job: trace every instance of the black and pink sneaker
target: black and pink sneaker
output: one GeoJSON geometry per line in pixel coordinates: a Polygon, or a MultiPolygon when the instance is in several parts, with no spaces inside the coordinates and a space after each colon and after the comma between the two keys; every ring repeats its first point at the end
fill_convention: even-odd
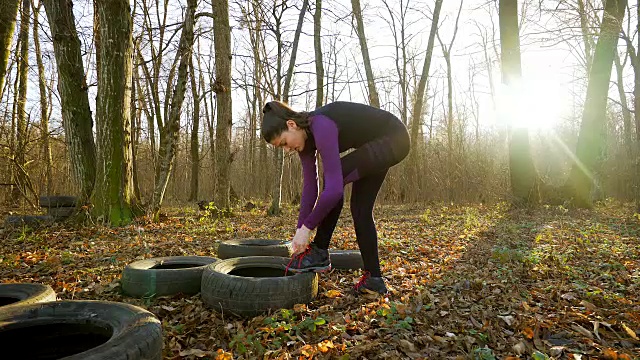
{"type": "Polygon", "coordinates": [[[383,277],[372,277],[369,271],[365,271],[365,272],[357,284],[355,285],[354,290],[356,294],[383,294],[383,295],[388,293],[383,277]]]}
{"type": "Polygon", "coordinates": [[[285,270],[285,274],[289,271],[296,273],[301,272],[325,272],[331,270],[331,264],[328,250],[318,248],[313,242],[304,252],[294,255],[291,259],[285,270]]]}

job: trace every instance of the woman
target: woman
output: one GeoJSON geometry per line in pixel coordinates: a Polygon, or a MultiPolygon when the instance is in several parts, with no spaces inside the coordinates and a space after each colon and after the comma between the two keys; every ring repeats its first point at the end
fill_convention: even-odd
{"type": "Polygon", "coordinates": [[[275,146],[299,153],[303,171],[303,185],[297,229],[292,241],[293,255],[289,270],[297,272],[311,271],[322,272],[330,270],[331,266],[328,250],[331,237],[343,206],[343,189],[346,184],[353,183],[350,206],[358,244],[363,260],[365,273],[354,289],[359,293],[373,292],[383,294],[388,292],[381,274],[378,254],[377,233],[373,217],[373,209],[375,201],[389,168],[405,158],[410,150],[410,141],[406,127],[397,117],[387,111],[361,104],[346,102],[333,102],[310,112],[297,112],[278,100],[266,104],[263,110],[262,135],[265,140],[275,146]],[[316,160],[316,150],[322,159],[324,188],[318,199],[318,182],[316,160]],[[340,153],[350,149],[356,150],[340,158],[340,153]],[[313,242],[309,241],[313,229],[317,229],[313,242]]]}

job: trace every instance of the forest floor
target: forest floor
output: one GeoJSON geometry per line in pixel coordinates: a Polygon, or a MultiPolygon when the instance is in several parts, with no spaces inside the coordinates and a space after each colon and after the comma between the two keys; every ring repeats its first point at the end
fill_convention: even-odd
{"type": "MultiPolygon", "coordinates": [[[[168,209],[160,224],[142,220],[128,227],[110,228],[102,226],[54,227],[39,230],[3,229],[0,238],[0,278],[4,282],[38,282],[51,285],[61,299],[94,299],[127,302],[148,309],[162,320],[165,359],[297,358],[380,359],[632,359],[640,357],[640,215],[624,204],[604,203],[592,210],[574,210],[547,206],[532,210],[511,210],[505,205],[449,205],[377,206],[376,218],[380,239],[379,249],[384,275],[391,290],[389,297],[353,297],[349,292],[361,272],[336,270],[320,275],[318,298],[308,304],[249,319],[230,317],[204,307],[199,295],[136,299],[121,295],[119,279],[124,266],[137,259],[162,256],[195,255],[216,256],[219,241],[234,238],[291,239],[296,222],[296,209],[286,208],[282,216],[266,217],[263,205],[249,212],[237,211],[233,217],[218,220],[200,216],[195,206],[168,209]],[[320,319],[317,326],[308,326],[310,319],[320,319]]],[[[358,249],[348,209],[344,210],[331,245],[339,249],[358,249]]]]}

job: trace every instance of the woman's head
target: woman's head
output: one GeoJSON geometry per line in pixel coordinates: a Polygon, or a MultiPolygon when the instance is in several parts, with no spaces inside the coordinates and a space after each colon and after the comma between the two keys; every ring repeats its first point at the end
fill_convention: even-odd
{"type": "Polygon", "coordinates": [[[300,152],[304,149],[304,145],[307,138],[307,130],[309,126],[309,114],[306,112],[296,112],[283,102],[277,101],[271,101],[266,104],[263,109],[263,118],[261,130],[262,137],[268,142],[277,147],[281,147],[288,151],[294,150],[300,152]]]}

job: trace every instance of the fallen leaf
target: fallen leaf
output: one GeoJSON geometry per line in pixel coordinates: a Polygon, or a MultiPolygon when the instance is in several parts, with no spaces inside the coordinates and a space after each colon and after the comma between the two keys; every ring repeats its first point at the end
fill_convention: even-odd
{"type": "Polygon", "coordinates": [[[515,352],[519,355],[521,355],[525,353],[526,349],[526,344],[523,342],[519,342],[519,343],[515,345],[512,347],[514,351],[515,352]]]}
{"type": "Polygon", "coordinates": [[[227,352],[222,349],[218,349],[216,353],[216,360],[233,360],[233,355],[231,352],[227,352]]]}
{"type": "Polygon", "coordinates": [[[209,355],[211,353],[198,349],[190,349],[186,350],[180,351],[179,355],[182,356],[188,356],[193,355],[197,357],[204,357],[209,355]]]}
{"type": "Polygon", "coordinates": [[[569,292],[562,295],[561,294],[561,298],[570,301],[576,299],[575,294],[573,292],[569,292]]]}
{"type": "Polygon", "coordinates": [[[317,348],[323,353],[325,353],[334,348],[335,347],[332,341],[330,340],[325,340],[318,344],[317,343],[317,348]]]}
{"type": "Polygon", "coordinates": [[[329,290],[323,294],[329,298],[334,298],[338,297],[342,295],[340,291],[336,290],[329,290]]]}
{"type": "Polygon", "coordinates": [[[603,352],[603,359],[608,360],[618,360],[618,356],[617,352],[611,349],[605,349],[603,352]]]}
{"type": "Polygon", "coordinates": [[[307,307],[306,304],[294,304],[293,311],[294,309],[294,312],[298,313],[307,311],[307,307]]]}
{"type": "Polygon", "coordinates": [[[415,345],[409,341],[405,339],[402,339],[398,341],[400,345],[405,352],[416,352],[415,345]]]}
{"type": "Polygon", "coordinates": [[[635,332],[625,324],[623,323],[621,323],[621,324],[624,329],[634,340],[638,340],[638,338],[635,332]]]}
{"type": "Polygon", "coordinates": [[[594,333],[599,340],[602,340],[599,335],[599,327],[600,323],[597,321],[596,320],[593,324],[594,328],[594,333]]]}
{"type": "Polygon", "coordinates": [[[585,300],[583,300],[579,303],[582,305],[588,310],[592,312],[595,312],[598,308],[593,304],[585,300]]]}
{"type": "Polygon", "coordinates": [[[522,334],[525,335],[526,338],[530,340],[531,339],[534,337],[534,331],[530,328],[528,327],[522,330],[522,334]]]}
{"type": "Polygon", "coordinates": [[[508,326],[510,326],[515,322],[515,318],[514,317],[510,315],[506,316],[502,316],[498,315],[498,318],[502,319],[508,326]]]}
{"type": "Polygon", "coordinates": [[[593,336],[591,332],[583,327],[577,324],[573,324],[572,323],[571,328],[583,335],[591,339],[593,339],[593,336]]]}

